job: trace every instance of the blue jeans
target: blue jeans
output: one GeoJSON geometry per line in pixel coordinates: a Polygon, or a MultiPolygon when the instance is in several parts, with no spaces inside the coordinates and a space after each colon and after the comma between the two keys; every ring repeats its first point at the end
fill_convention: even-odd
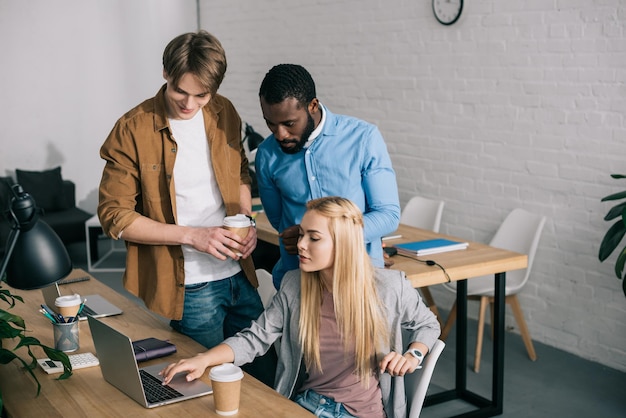
{"type": "Polygon", "coordinates": [[[189,285],[185,287],[185,295],[183,315],[182,320],[170,320],[170,326],[177,331],[190,337],[207,348],[212,348],[239,331],[249,326],[264,310],[261,300],[256,290],[247,279],[244,273],[240,271],[236,275],[217,281],[189,285]]]}
{"type": "Polygon", "coordinates": [[[310,389],[308,389],[296,396],[295,401],[297,403],[317,416],[323,418],[356,418],[346,410],[342,403],[335,401],[331,398],[321,395],[310,389]]]}

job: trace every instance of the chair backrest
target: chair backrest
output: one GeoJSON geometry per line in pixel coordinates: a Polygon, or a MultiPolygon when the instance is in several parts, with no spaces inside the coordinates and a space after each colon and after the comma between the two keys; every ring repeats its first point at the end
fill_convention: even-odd
{"type": "Polygon", "coordinates": [[[528,267],[524,270],[510,271],[507,275],[507,288],[522,287],[528,279],[532,267],[542,231],[546,220],[545,216],[538,215],[519,208],[517,208],[509,213],[490,242],[491,246],[521,253],[528,255],[528,267]]]}
{"type": "Polygon", "coordinates": [[[404,378],[405,384],[405,391],[407,398],[408,413],[407,418],[418,418],[420,414],[436,363],[446,345],[443,341],[437,340],[432,349],[425,358],[421,369],[409,374],[406,374],[404,378]]]}
{"type": "Polygon", "coordinates": [[[264,307],[268,306],[271,300],[276,293],[276,290],[274,286],[271,273],[264,269],[257,269],[256,272],[257,278],[259,283],[258,292],[261,298],[264,307]]]}
{"type": "MultiPolygon", "coordinates": [[[[502,223],[494,236],[490,242],[491,246],[528,255],[528,266],[526,269],[507,272],[506,277],[506,295],[515,294],[523,287],[528,280],[542,231],[547,217],[532,213],[518,208],[511,211],[502,223]]],[[[493,276],[487,276],[468,280],[468,295],[487,294],[493,294],[494,285],[493,276]]]]}
{"type": "Polygon", "coordinates": [[[400,221],[401,223],[419,228],[431,230],[435,232],[439,232],[440,225],[444,206],[444,201],[439,201],[426,198],[419,196],[415,196],[409,200],[409,201],[402,211],[400,221]]]}

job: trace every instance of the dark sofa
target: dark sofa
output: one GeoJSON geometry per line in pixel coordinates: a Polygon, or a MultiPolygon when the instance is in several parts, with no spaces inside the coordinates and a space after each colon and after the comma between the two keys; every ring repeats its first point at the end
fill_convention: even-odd
{"type": "MultiPolygon", "coordinates": [[[[86,240],[85,231],[85,221],[94,215],[76,207],[75,185],[72,181],[61,179],[60,166],[55,169],[39,172],[32,172],[20,170],[16,170],[16,174],[19,184],[34,198],[38,208],[42,209],[40,218],[48,224],[62,240],[65,245],[86,240]]],[[[4,257],[7,245],[7,241],[11,226],[8,211],[12,194],[10,188],[16,181],[11,177],[0,177],[0,206],[1,210],[0,223],[0,256],[4,257]]]]}

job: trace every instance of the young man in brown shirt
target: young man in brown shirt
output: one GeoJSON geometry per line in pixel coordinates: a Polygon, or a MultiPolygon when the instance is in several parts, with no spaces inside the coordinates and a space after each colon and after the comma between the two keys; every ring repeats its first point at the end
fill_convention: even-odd
{"type": "Polygon", "coordinates": [[[204,31],[179,35],[166,46],[163,56],[163,76],[166,81],[155,96],[138,105],[119,119],[101,148],[100,155],[106,161],[99,190],[98,213],[104,232],[112,238],[125,240],[128,251],[124,276],[124,288],[142,299],[150,310],[171,319],[171,326],[209,348],[249,325],[264,310],[256,288],[258,284],[251,256],[257,241],[255,228],[243,239],[221,227],[223,218],[238,213],[251,215],[251,193],[247,159],[241,143],[241,120],[232,103],[217,92],[226,71],[226,54],[217,38],[204,31]]]}

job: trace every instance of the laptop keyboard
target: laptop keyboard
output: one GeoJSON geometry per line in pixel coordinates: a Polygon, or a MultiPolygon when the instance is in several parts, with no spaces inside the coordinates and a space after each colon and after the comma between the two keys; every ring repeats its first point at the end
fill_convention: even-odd
{"type": "Polygon", "coordinates": [[[183,396],[181,393],[168,386],[163,386],[161,381],[157,378],[148,373],[143,370],[139,370],[146,398],[149,403],[161,402],[183,396]]]}

